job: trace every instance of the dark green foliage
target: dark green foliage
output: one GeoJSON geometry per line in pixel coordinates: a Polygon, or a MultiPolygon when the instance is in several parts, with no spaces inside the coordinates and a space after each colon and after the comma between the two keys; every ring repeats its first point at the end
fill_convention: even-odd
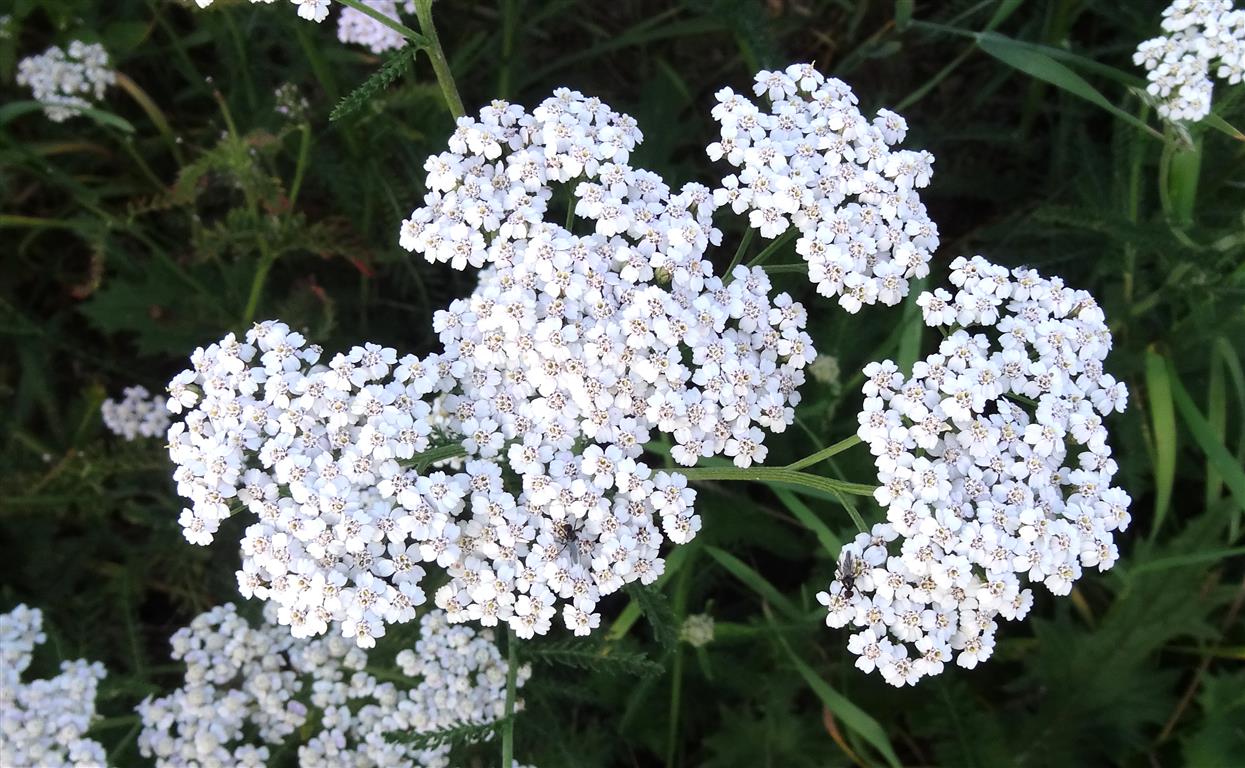
{"type": "Polygon", "coordinates": [[[408,45],[388,56],[380,68],[358,87],[340,100],[329,115],[330,121],[337,121],[353,113],[370,102],[410,69],[419,48],[408,45]]]}
{"type": "Polygon", "coordinates": [[[661,674],[664,669],[662,665],[651,660],[643,654],[614,647],[608,644],[587,640],[561,640],[535,643],[523,650],[523,658],[538,664],[555,664],[607,674],[617,674],[641,677],[649,677],[661,674]]]}
{"type": "MultiPolygon", "coordinates": [[[[1165,0],[1021,2],[850,0],[507,0],[434,3],[442,43],[469,113],[499,96],[531,107],[559,86],[579,88],[636,117],[646,138],[631,160],[677,183],[721,178],[703,154],[717,130],[709,115],[718,88],[749,89],[754,69],[805,60],[852,84],[866,112],[889,106],[908,118],[908,146],[936,154],[933,182],[923,194],[943,238],[928,284],[941,285],[951,258],[978,253],[1006,265],[1027,264],[1096,295],[1115,333],[1107,370],[1131,388],[1131,409],[1108,420],[1122,485],[1135,500],[1114,571],[1088,573],[1066,599],[1039,590],[1028,621],[1001,623],[994,659],[898,691],[853,667],[845,632],[825,628],[815,594],[833,578],[835,550],[857,531],[843,500],[738,483],[698,483],[703,528],[693,544],[676,550],[659,582],[605,598],[599,635],[578,641],[560,630],[519,647],[533,673],[514,721],[519,762],[544,768],[599,766],[774,766],[884,765],[880,748],[860,735],[856,709],[878,724],[902,765],[980,768],[1236,766],[1245,754],[1244,502],[1233,466],[1245,466],[1245,145],[1217,128],[1165,129],[1140,96],[1132,49],[1157,33],[1165,0]],[[685,617],[702,612],[716,619],[715,639],[700,649],[679,641],[685,617]],[[1046,60],[1066,66],[1127,117],[1059,84],[1046,60]],[[1156,490],[1170,481],[1171,505],[1158,505],[1156,490]]],[[[180,682],[181,669],[169,661],[168,635],[206,607],[239,598],[234,575],[244,515],[231,520],[213,547],[188,546],[175,521],[181,508],[160,439],[130,444],[103,431],[98,405],[134,383],[158,392],[197,347],[263,318],[280,317],[332,352],[368,340],[421,354],[433,347],[432,314],[472,288],[475,277],[415,258],[397,246],[398,225],[422,199],[425,158],[442,150],[454,125],[425,56],[410,46],[382,58],[336,42],[333,27],[298,20],[289,3],[217,2],[205,11],[163,0],[15,0],[0,49],[0,612],[21,601],[45,609],[49,637],[30,673],[53,675],[61,658],[88,658],[108,665],[95,732],[120,765],[149,766],[134,746],[133,705],[180,682]],[[75,38],[103,41],[151,107],[118,86],[89,116],[51,125],[12,81],[18,59],[75,38]],[[311,103],[305,119],[290,121],[274,112],[273,89],[292,82],[311,103]]],[[[854,432],[865,363],[929,353],[937,339],[912,333],[912,307],[870,307],[850,316],[818,297],[801,273],[775,270],[774,285],[810,307],[809,332],[840,375],[806,382],[794,427],[767,440],[773,467],[793,462],[854,432]]],[[[420,745],[454,744],[455,765],[495,766],[494,726],[469,725],[419,737],[420,745]]],[[[859,446],[812,468],[829,477],[869,483],[872,458],[859,446]]],[[[393,654],[414,642],[413,624],[391,628],[368,665],[394,680],[393,654]]],[[[1245,88],[1215,81],[1215,114],[1228,124],[1245,126],[1245,88]]],[[[723,244],[711,257],[723,268],[741,241],[741,221],[722,215],[723,244]]],[[[866,524],[881,517],[871,498],[846,499],[866,524]]],[[[800,260],[787,243],[767,263],[790,266],[800,260]]],[[[295,764],[292,742],[273,762],[295,764]]]]}

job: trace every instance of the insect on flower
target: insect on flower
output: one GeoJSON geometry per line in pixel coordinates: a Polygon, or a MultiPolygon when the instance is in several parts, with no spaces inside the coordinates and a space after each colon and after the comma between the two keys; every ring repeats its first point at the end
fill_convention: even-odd
{"type": "Polygon", "coordinates": [[[855,580],[858,572],[855,559],[851,551],[846,551],[843,553],[836,572],[836,580],[840,582],[843,588],[842,595],[845,599],[850,599],[854,596],[855,588],[855,580]]]}

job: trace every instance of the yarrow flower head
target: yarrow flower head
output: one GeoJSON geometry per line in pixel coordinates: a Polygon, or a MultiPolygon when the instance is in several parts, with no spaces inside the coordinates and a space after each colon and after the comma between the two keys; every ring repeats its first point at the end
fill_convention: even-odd
{"type": "Polygon", "coordinates": [[[153,396],[145,387],[140,385],[124,388],[122,400],[105,399],[101,407],[101,414],[106,427],[113,433],[129,441],[144,438],[162,437],[167,432],[170,421],[165,397],[160,395],[153,396]]]}
{"type": "Polygon", "coordinates": [[[721,138],[706,149],[711,160],[724,159],[741,172],[727,176],[714,194],[715,204],[729,207],[737,214],[748,213],[750,225],[766,238],[776,238],[794,227],[799,234],[796,250],[809,265],[809,277],[822,296],[835,297],[850,313],[875,302],[896,306],[908,293],[910,279],[926,276],[932,251],[938,247],[938,233],[916,191],[929,183],[934,159],[930,152],[894,149],[904,140],[908,126],[899,114],[881,109],[871,121],[862,116],[851,88],[839,79],[827,79],[810,64],[794,64],[781,71],[760,71],[755,77],[754,93],[769,100],[768,110],[727,87],[718,92],[712,115],[721,125],[721,138]]]}
{"type": "Polygon", "coordinates": [[[950,660],[968,669],[991,656],[998,619],[1023,619],[1034,601],[1028,585],[1042,583],[1054,595],[1066,595],[1085,568],[1109,569],[1119,557],[1113,534],[1128,528],[1130,496],[1110,484],[1118,468],[1107,443],[1106,416],[1126,408],[1127,388],[1102,369],[1112,341],[1101,310],[1091,296],[1025,268],[1009,271],[977,257],[952,263],[953,295],[943,288],[917,297],[927,325],[947,329],[938,352],[918,362],[907,379],[890,360],[867,366],[859,433],[875,457],[879,486],[875,494],[888,519],[846,546],[841,567],[849,565],[818,598],[828,609],[827,625],[856,628],[847,645],[864,672],[879,671],[892,684],[903,685],[940,672],[950,660]]]}
{"type": "Polygon", "coordinates": [[[54,45],[41,54],[25,58],[18,65],[17,84],[31,88],[35,100],[43,103],[45,115],[54,122],[62,122],[103,99],[106,89],[116,83],[116,73],[110,66],[110,59],[102,45],[95,43],[90,44],[75,39],[66,50],[54,45]]]}
{"type": "MultiPolygon", "coordinates": [[[[304,768],[350,765],[438,768],[449,767],[449,745],[422,749],[384,739],[386,732],[425,733],[462,725],[488,725],[504,715],[507,669],[490,632],[449,626],[441,612],[433,611],[420,618],[420,637],[414,648],[399,652],[396,665],[415,685],[407,687],[380,681],[366,671],[367,654],[338,636],[299,640],[271,621],[274,608],[267,606],[265,622],[255,627],[238,614],[234,605],[228,603],[202,614],[172,636],[173,659],[186,663],[185,684],[163,698],[148,697],[137,708],[143,724],[137,743],[144,757],[154,757],[157,768],[189,768],[203,765],[266,766],[273,751],[297,736],[298,764],[304,768]]],[[[522,686],[531,674],[529,668],[517,670],[517,685],[522,686]]]]}
{"type": "Polygon", "coordinates": [[[1175,0],[1163,13],[1162,28],[1166,34],[1141,43],[1134,55],[1134,63],[1147,71],[1147,92],[1157,100],[1157,111],[1168,121],[1198,121],[1210,114],[1213,88],[1211,73],[1231,84],[1239,84],[1245,74],[1245,10],[1234,10],[1232,0],[1175,0]]]}
{"type": "Polygon", "coordinates": [[[274,111],[291,122],[299,122],[305,120],[310,107],[310,103],[305,95],[299,90],[298,86],[292,83],[283,83],[274,90],[274,111]]]}
{"type": "MultiPolygon", "coordinates": [[[[407,41],[402,35],[390,27],[377,21],[369,15],[350,7],[344,7],[338,18],[338,40],[344,43],[362,45],[377,54],[403,47],[407,41]]],[[[399,20],[399,8],[407,14],[414,13],[416,9],[414,0],[407,0],[400,4],[394,0],[360,0],[366,5],[390,19],[399,20]]]]}
{"type": "Polygon", "coordinates": [[[31,664],[35,647],[46,642],[40,610],[20,605],[8,613],[0,615],[0,764],[7,766],[38,766],[50,768],[92,768],[105,765],[106,755],[102,744],[85,736],[96,716],[95,703],[98,684],[106,675],[103,664],[78,660],[61,662],[61,673],[53,678],[22,682],[22,675],[31,664]]]}

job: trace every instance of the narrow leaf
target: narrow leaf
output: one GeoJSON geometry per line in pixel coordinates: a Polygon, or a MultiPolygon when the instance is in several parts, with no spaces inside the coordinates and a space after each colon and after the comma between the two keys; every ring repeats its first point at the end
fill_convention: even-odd
{"type": "Polygon", "coordinates": [[[882,726],[871,716],[833,688],[796,654],[786,642],[780,638],[780,642],[800,674],[829,711],[833,713],[845,726],[858,734],[867,742],[879,751],[888,764],[894,768],[898,768],[901,764],[895,751],[882,726]]]}
{"type": "Polygon", "coordinates": [[[984,52],[1010,66],[1032,77],[1044,81],[1097,105],[1122,120],[1162,140],[1161,134],[1133,115],[1114,105],[1088,82],[1068,67],[1045,54],[1019,45],[1004,36],[992,34],[984,34],[978,37],[978,45],[984,52]]]}
{"type": "Polygon", "coordinates": [[[836,557],[842,545],[841,541],[821,519],[797,496],[789,490],[776,487],[772,489],[778,498],[797,520],[814,534],[827,554],[832,558],[836,557]]]}
{"type": "Polygon", "coordinates": [[[1154,444],[1154,465],[1156,498],[1155,517],[1151,534],[1152,536],[1160,529],[1170,506],[1176,465],[1177,437],[1172,396],[1172,387],[1167,363],[1163,357],[1150,348],[1145,354],[1145,372],[1154,444]]]}
{"type": "Polygon", "coordinates": [[[610,644],[578,640],[565,640],[531,645],[523,650],[523,658],[538,664],[557,664],[609,674],[624,674],[642,677],[658,676],[665,670],[662,665],[653,661],[643,654],[624,650],[610,644]]]}
{"type": "Polygon", "coordinates": [[[724,568],[746,585],[755,591],[769,603],[791,618],[796,619],[802,618],[803,614],[796,606],[775,587],[751,567],[731,554],[712,546],[706,546],[705,551],[709,554],[724,568]]]}
{"type": "Polygon", "coordinates": [[[1188,430],[1211,464],[1222,477],[1236,501],[1238,507],[1245,511],[1245,471],[1241,465],[1216,436],[1213,428],[1197,407],[1181,382],[1173,367],[1169,362],[1167,366],[1170,382],[1170,394],[1188,430]]]}
{"type": "Polygon", "coordinates": [[[654,638],[665,652],[671,652],[677,647],[679,634],[676,618],[666,595],[656,586],[644,586],[637,584],[630,584],[626,591],[632,596],[640,610],[647,619],[653,632],[654,638]]]}

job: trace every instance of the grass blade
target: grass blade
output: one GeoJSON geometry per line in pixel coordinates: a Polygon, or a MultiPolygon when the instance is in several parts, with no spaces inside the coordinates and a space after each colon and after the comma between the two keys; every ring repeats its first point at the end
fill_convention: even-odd
{"type": "Polygon", "coordinates": [[[775,587],[756,571],[738,558],[716,547],[706,546],[705,551],[717,561],[720,565],[763,598],[790,618],[797,619],[804,617],[802,612],[775,587]]]}
{"type": "Polygon", "coordinates": [[[1213,428],[1197,407],[1179,379],[1173,367],[1168,362],[1167,366],[1170,383],[1170,394],[1185,424],[1195,441],[1227,485],[1239,508],[1245,511],[1245,472],[1238,461],[1216,436],[1213,428]]]}
{"type": "Polygon", "coordinates": [[[1155,491],[1156,498],[1155,517],[1151,533],[1152,538],[1161,527],[1170,507],[1176,464],[1177,436],[1173,406],[1172,384],[1167,361],[1150,347],[1145,354],[1145,376],[1153,435],[1154,449],[1155,491]]]}
{"type": "Polygon", "coordinates": [[[831,712],[849,728],[857,733],[867,742],[879,751],[888,764],[894,768],[898,768],[901,764],[895,751],[882,726],[871,716],[833,688],[793,651],[786,641],[779,637],[779,641],[800,674],[829,711],[831,712]]]}

